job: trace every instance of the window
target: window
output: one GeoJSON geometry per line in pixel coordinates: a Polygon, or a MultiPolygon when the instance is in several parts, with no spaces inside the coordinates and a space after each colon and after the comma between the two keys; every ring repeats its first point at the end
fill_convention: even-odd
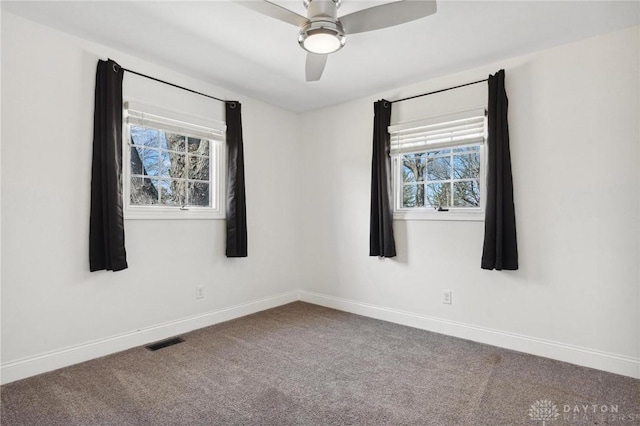
{"type": "Polygon", "coordinates": [[[222,159],[225,127],[223,123],[186,116],[128,102],[126,106],[127,135],[125,179],[125,218],[133,219],[142,218],[148,219],[201,218],[223,218],[221,205],[222,181],[222,159]]]}
{"type": "Polygon", "coordinates": [[[394,186],[394,218],[419,219],[468,220],[482,220],[485,169],[484,165],[485,117],[484,109],[480,109],[389,126],[394,186]]]}

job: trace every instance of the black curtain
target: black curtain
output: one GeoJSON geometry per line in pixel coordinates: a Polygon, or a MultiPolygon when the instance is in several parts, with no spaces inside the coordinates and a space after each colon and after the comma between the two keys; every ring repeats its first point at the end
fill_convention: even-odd
{"type": "Polygon", "coordinates": [[[513,193],[512,174],[509,143],[509,134],[507,117],[508,101],[505,89],[505,73],[503,69],[488,78],[488,166],[484,245],[481,265],[482,269],[511,270],[518,270],[518,257],[516,235],[516,226],[513,193]]]}
{"type": "Polygon", "coordinates": [[[391,116],[391,103],[384,99],[374,103],[373,155],[372,156],[371,199],[370,226],[370,256],[389,257],[396,256],[395,244],[393,232],[393,218],[391,189],[390,136],[388,132],[391,116]]]}
{"type": "Polygon", "coordinates": [[[90,271],[107,270],[119,271],[127,268],[124,233],[122,171],[122,91],[123,69],[112,60],[105,61],[99,60],[96,75],[93,148],[91,191],[90,234],[89,254],[90,258],[90,271]]]}
{"type": "Polygon", "coordinates": [[[226,109],[226,123],[227,127],[226,136],[228,150],[226,224],[226,257],[247,257],[247,236],[246,203],[242,128],[241,109],[241,103],[234,101],[227,101],[225,105],[226,109]]]}

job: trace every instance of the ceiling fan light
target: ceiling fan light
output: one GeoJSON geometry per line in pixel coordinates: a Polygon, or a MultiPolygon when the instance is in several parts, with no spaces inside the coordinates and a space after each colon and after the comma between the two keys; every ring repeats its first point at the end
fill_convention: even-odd
{"type": "Polygon", "coordinates": [[[334,23],[323,23],[313,22],[301,30],[299,38],[299,44],[306,50],[311,53],[318,54],[328,54],[339,50],[344,46],[346,39],[340,28],[334,23]],[[330,26],[336,27],[331,28],[330,26]]]}
{"type": "Polygon", "coordinates": [[[308,36],[303,42],[303,47],[308,51],[312,53],[323,54],[327,54],[332,53],[340,49],[342,45],[339,39],[332,34],[328,33],[316,33],[308,36]]]}

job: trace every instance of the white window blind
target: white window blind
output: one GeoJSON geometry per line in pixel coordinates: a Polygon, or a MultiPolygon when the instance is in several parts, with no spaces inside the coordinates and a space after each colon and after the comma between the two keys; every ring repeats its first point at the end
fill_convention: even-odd
{"type": "Polygon", "coordinates": [[[224,141],[226,129],[226,123],[192,116],[187,116],[174,112],[165,111],[135,102],[125,102],[126,123],[145,127],[158,128],[163,130],[197,138],[219,141],[224,141]]]}
{"type": "Polygon", "coordinates": [[[391,155],[410,152],[423,151],[429,149],[482,144],[485,138],[485,109],[477,109],[467,111],[392,125],[387,128],[391,136],[391,155]]]}

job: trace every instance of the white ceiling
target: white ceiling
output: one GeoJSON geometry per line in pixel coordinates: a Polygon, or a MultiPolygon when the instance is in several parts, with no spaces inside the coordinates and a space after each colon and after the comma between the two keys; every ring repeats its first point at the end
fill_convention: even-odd
{"type": "MultiPolygon", "coordinates": [[[[450,1],[438,1],[438,11],[435,15],[388,29],[348,36],[346,46],[340,51],[331,55],[320,82],[306,82],[304,78],[305,52],[297,45],[297,28],[243,7],[230,1],[199,1],[125,2],[89,1],[1,2],[3,10],[119,50],[242,94],[294,111],[302,112],[335,104],[480,65],[639,24],[640,20],[640,3],[636,1],[450,1]]],[[[339,16],[386,1],[342,0],[339,16]]],[[[305,10],[300,0],[276,2],[303,15],[305,10]]]]}

